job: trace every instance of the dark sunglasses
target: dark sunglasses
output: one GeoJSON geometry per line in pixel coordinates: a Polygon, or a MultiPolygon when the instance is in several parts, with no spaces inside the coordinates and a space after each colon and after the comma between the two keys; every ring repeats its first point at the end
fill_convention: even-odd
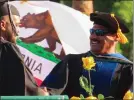
{"type": "Polygon", "coordinates": [[[98,36],[103,36],[108,33],[110,33],[108,31],[100,29],[90,29],[90,34],[93,35],[91,34],[96,34],[98,36]]]}

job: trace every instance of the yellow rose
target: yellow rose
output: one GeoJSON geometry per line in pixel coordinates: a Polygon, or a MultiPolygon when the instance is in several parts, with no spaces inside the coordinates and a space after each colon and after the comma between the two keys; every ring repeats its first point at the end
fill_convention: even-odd
{"type": "Polygon", "coordinates": [[[93,68],[91,67],[94,67],[96,63],[94,61],[93,57],[86,57],[84,58],[85,57],[82,58],[83,64],[84,69],[89,70],[93,68]]]}
{"type": "Polygon", "coordinates": [[[128,91],[127,91],[123,99],[126,100],[128,99],[129,100],[133,99],[133,94],[130,90],[128,91]]]}
{"type": "Polygon", "coordinates": [[[85,99],[86,100],[97,100],[97,98],[93,96],[90,96],[85,99]]]}
{"type": "Polygon", "coordinates": [[[70,100],[81,100],[81,98],[73,96],[73,97],[70,98],[70,100]]]}

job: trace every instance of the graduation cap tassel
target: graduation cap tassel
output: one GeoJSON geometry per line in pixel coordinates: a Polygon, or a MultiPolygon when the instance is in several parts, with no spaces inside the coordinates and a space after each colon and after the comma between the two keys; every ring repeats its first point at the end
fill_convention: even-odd
{"type": "Polygon", "coordinates": [[[114,15],[115,14],[111,14],[111,18],[112,16],[116,21],[118,26],[117,35],[118,36],[120,40],[118,41],[123,44],[124,44],[128,42],[128,40],[124,34],[122,32],[119,26],[119,24],[117,20],[114,15]]]}
{"type": "Polygon", "coordinates": [[[124,34],[123,35],[120,29],[117,30],[117,35],[120,39],[119,42],[123,44],[127,43],[128,41],[128,40],[124,34]]]}

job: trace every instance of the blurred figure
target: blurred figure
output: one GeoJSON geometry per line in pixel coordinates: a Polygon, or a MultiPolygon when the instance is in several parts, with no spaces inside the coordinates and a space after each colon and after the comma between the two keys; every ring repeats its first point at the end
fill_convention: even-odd
{"type": "Polygon", "coordinates": [[[79,79],[82,75],[86,77],[89,80],[87,81],[91,80],[91,84],[94,85],[93,95],[96,96],[99,94],[103,94],[106,97],[112,96],[115,100],[116,99],[122,100],[126,92],[131,88],[133,81],[133,63],[121,54],[116,52],[116,46],[119,42],[123,44],[127,43],[128,41],[124,34],[122,33],[128,33],[129,31],[128,29],[120,19],[120,18],[112,14],[100,12],[96,12],[98,13],[91,13],[90,16],[90,20],[94,22],[92,29],[90,29],[90,44],[91,50],[88,52],[81,54],[70,54],[65,57],[62,61],[57,64],[51,72],[46,78],[42,84],[42,86],[47,87],[48,90],[50,94],[64,94],[70,96],[68,97],[77,96],[79,97],[82,93],[86,98],[89,94],[81,87],[79,80],[79,79]],[[96,71],[91,70],[90,73],[90,78],[89,76],[89,72],[83,68],[83,65],[82,58],[86,57],[90,57],[90,56],[94,58],[95,62],[96,63],[94,67],[96,71]]]}
{"type": "Polygon", "coordinates": [[[13,5],[9,5],[6,1],[0,1],[0,95],[4,96],[23,95],[46,95],[42,89],[38,87],[31,72],[25,64],[24,64],[22,55],[21,54],[15,43],[17,34],[19,31],[20,20],[20,16],[18,11],[13,5]]]}

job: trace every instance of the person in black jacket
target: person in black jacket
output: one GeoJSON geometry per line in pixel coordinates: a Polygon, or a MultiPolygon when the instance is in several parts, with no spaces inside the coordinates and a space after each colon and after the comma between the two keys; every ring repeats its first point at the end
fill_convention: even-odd
{"type": "Polygon", "coordinates": [[[120,19],[120,18],[112,14],[100,12],[95,12],[97,13],[91,13],[90,16],[90,20],[94,22],[93,26],[90,30],[90,45],[91,49],[87,52],[82,54],[70,54],[65,57],[62,61],[58,63],[42,83],[42,86],[47,87],[49,93],[53,95],[54,94],[65,94],[69,96],[70,97],[74,96],[78,96],[79,97],[82,93],[86,98],[88,95],[84,89],[80,86],[79,78],[83,75],[83,76],[87,77],[88,81],[91,79],[91,84],[94,85],[93,95],[96,96],[99,94],[103,94],[106,97],[112,96],[115,99],[123,99],[124,96],[127,91],[131,88],[133,80],[133,63],[121,54],[116,52],[116,46],[118,42],[124,44],[128,42],[127,38],[125,37],[124,33],[128,33],[129,31],[128,29],[120,19]],[[90,78],[88,71],[86,71],[83,67],[82,57],[88,57],[92,56],[94,58],[96,65],[95,64],[95,69],[96,71],[91,70],[90,74],[90,78]]]}
{"type": "Polygon", "coordinates": [[[3,96],[24,95],[45,95],[44,90],[43,90],[37,85],[31,72],[28,68],[24,63],[23,58],[17,46],[16,45],[16,38],[15,38],[17,35],[20,23],[20,16],[18,10],[13,5],[9,4],[5,1],[1,1],[3,2],[0,2],[0,95],[3,96]]]}

